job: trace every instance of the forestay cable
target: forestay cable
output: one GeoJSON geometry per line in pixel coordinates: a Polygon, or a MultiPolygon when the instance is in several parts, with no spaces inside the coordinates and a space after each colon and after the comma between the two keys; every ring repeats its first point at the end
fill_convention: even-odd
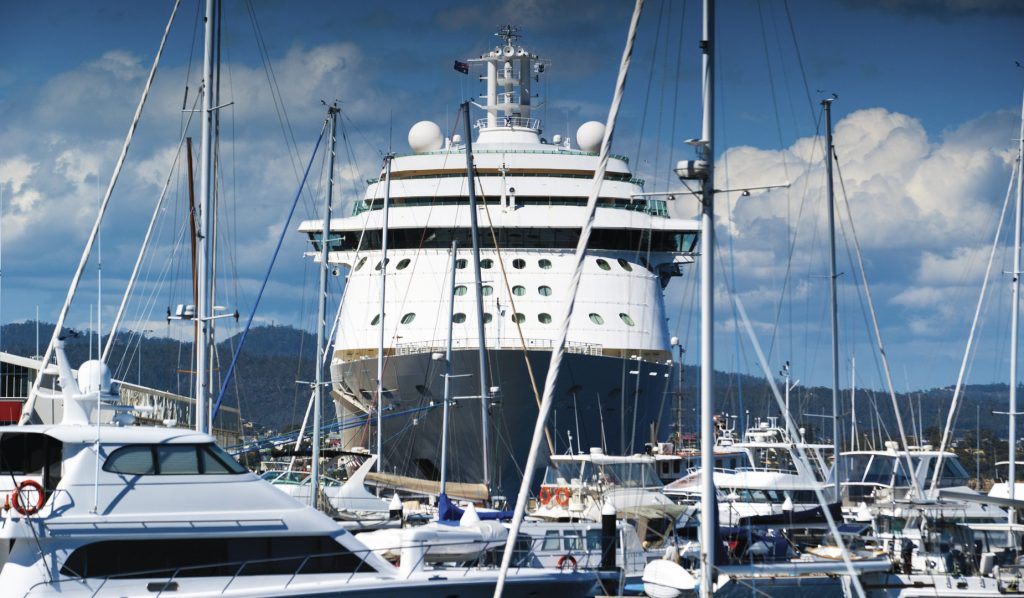
{"type": "Polygon", "coordinates": [[[607,167],[616,121],[624,90],[644,0],[636,0],[618,74],[617,83],[607,119],[607,124],[587,204],[587,211],[575,252],[576,265],[568,287],[566,307],[558,339],[553,348],[544,388],[544,392],[536,421],[528,458],[516,502],[513,520],[507,539],[493,598],[501,597],[520,527],[522,523],[536,465],[538,451],[546,426],[546,421],[552,407],[556,382],[565,348],[575,300],[582,274],[587,246],[595,218],[597,203],[607,167]]]}
{"type": "Polygon", "coordinates": [[[176,0],[164,32],[142,93],[102,202],[77,268],[73,277],[53,331],[23,410],[19,424],[24,425],[33,420],[35,403],[45,371],[53,356],[55,344],[59,338],[72,301],[94,245],[114,188],[117,182],[152,86],[167,39],[177,11],[180,5],[180,0],[176,0]]]}

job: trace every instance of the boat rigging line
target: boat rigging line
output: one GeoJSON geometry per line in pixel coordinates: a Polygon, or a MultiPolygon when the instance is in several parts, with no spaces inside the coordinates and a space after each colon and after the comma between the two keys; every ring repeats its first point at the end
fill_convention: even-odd
{"type": "Polygon", "coordinates": [[[176,0],[173,7],[143,90],[124,141],[97,215],[66,296],[55,324],[53,333],[41,360],[41,364],[28,395],[19,424],[23,425],[35,420],[35,404],[46,367],[52,358],[69,310],[95,242],[113,191],[123,167],[125,160],[151,89],[176,14],[182,0],[176,0]]]}

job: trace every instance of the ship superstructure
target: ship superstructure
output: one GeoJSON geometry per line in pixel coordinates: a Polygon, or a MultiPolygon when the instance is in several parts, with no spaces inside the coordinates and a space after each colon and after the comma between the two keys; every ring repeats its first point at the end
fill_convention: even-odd
{"type": "MultiPolygon", "coordinates": [[[[574,141],[556,134],[548,138],[533,110],[537,99],[533,94],[547,63],[518,44],[517,29],[505,26],[499,33],[503,45],[456,68],[484,69],[483,117],[476,121],[476,139],[472,144],[479,223],[481,288],[474,285],[465,146],[459,134],[445,135],[434,122],[419,121],[409,131],[410,153],[391,158],[386,268],[382,263],[386,174],[371,182],[350,216],[331,221],[329,260],[348,272],[331,368],[338,416],[344,419],[375,413],[379,327],[384,325],[383,426],[385,472],[431,479],[439,478],[444,361],[453,241],[457,242],[453,347],[449,476],[456,482],[480,482],[483,478],[476,300],[482,299],[487,368],[492,494],[514,494],[538,405],[526,363],[528,359],[538,391],[542,391],[550,354],[565,307],[567,287],[605,125],[591,121],[579,127],[574,141]],[[387,279],[383,318],[379,302],[382,277],[387,279]]],[[[668,414],[672,357],[662,290],[693,258],[698,232],[697,221],[672,217],[675,202],[668,197],[643,194],[643,182],[632,175],[627,158],[613,155],[600,193],[596,219],[568,337],[568,352],[558,384],[552,435],[555,452],[598,446],[613,452],[634,452],[650,438],[650,427],[668,414]]],[[[318,257],[322,223],[308,220],[299,227],[312,241],[311,257],[318,257]]],[[[363,446],[369,429],[350,429],[345,442],[363,446]]]]}

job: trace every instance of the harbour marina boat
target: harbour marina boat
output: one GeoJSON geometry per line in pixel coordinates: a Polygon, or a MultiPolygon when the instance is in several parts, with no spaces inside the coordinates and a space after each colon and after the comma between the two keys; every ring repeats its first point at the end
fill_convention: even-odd
{"type": "MultiPolygon", "coordinates": [[[[546,131],[533,111],[538,79],[546,74],[546,62],[519,43],[516,28],[504,27],[497,47],[464,65],[485,70],[484,116],[476,122],[472,153],[479,202],[481,287],[474,288],[470,252],[459,250],[451,385],[459,406],[451,411],[450,480],[476,483],[493,479],[491,494],[510,495],[521,477],[512,460],[526,454],[528,438],[517,431],[531,428],[539,400],[529,380],[543,384],[557,327],[552,320],[560,311],[593,173],[605,126],[594,121],[582,124],[573,140],[546,131]],[[481,399],[478,322],[473,302],[481,300],[487,369],[491,377],[481,399]],[[494,456],[487,465],[481,454],[494,456]]],[[[331,368],[338,417],[345,419],[373,412],[377,397],[378,334],[384,326],[383,429],[388,441],[383,458],[383,472],[436,480],[439,474],[443,364],[432,356],[443,351],[448,322],[444,282],[453,241],[462,249],[472,245],[464,138],[443,133],[436,124],[423,120],[409,129],[410,154],[394,156],[379,179],[371,180],[364,198],[356,202],[352,216],[331,220],[329,261],[346,269],[346,284],[331,368]],[[388,282],[383,319],[377,302],[383,278],[388,282]],[[389,182],[387,226],[382,199],[389,182]],[[387,264],[382,263],[383,240],[387,239],[387,264]]],[[[620,455],[639,451],[651,422],[667,421],[669,407],[660,400],[670,382],[671,348],[662,296],[665,286],[693,260],[698,223],[672,216],[676,209],[665,197],[643,196],[643,183],[634,176],[625,157],[613,156],[608,165],[556,395],[564,415],[557,418],[553,452],[562,451],[569,431],[577,447],[601,446],[620,455]]],[[[322,223],[308,220],[299,227],[319,247],[322,223]]],[[[365,445],[367,429],[348,431],[345,446],[365,445]]]]}

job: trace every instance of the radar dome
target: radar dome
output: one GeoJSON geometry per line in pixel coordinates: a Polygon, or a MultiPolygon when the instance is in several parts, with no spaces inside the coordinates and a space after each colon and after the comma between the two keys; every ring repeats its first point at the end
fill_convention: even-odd
{"type": "Polygon", "coordinates": [[[415,153],[419,153],[441,149],[443,138],[440,127],[435,123],[431,121],[420,121],[411,127],[408,134],[408,142],[410,147],[415,153]]]}
{"type": "Polygon", "coordinates": [[[605,133],[605,125],[596,121],[588,121],[579,127],[576,133],[576,138],[577,144],[582,151],[593,153],[599,152],[605,133]]]}

